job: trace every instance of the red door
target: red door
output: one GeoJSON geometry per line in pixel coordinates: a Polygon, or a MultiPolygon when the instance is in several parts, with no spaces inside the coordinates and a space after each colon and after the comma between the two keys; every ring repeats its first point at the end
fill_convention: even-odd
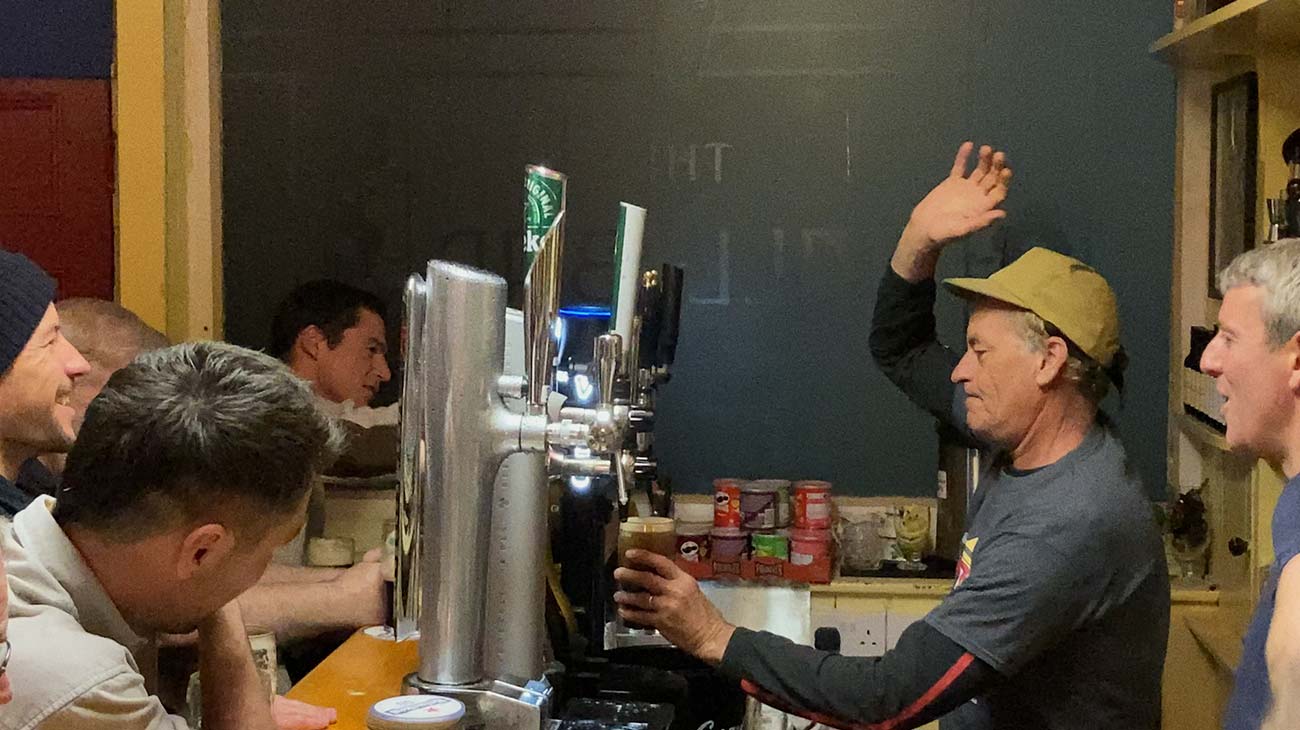
{"type": "Polygon", "coordinates": [[[28,255],[59,281],[58,297],[85,296],[112,299],[114,295],[114,246],[113,229],[114,153],[109,80],[0,79],[0,247],[28,255]]]}

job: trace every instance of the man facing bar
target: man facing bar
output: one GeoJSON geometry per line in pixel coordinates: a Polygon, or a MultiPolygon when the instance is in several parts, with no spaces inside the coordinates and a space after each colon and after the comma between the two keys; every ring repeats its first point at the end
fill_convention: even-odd
{"type": "Polygon", "coordinates": [[[237,597],[261,577],[276,547],[293,537],[303,524],[310,481],[337,455],[341,435],[333,421],[318,410],[310,389],[273,358],[229,345],[198,342],[148,353],[113,375],[90,407],[67,461],[59,501],[44,495],[17,514],[3,538],[11,591],[8,636],[16,649],[7,670],[19,692],[0,717],[6,727],[78,728],[184,728],[184,720],[168,715],[152,692],[156,634],[198,632],[204,728],[261,730],[275,727],[268,697],[252,660],[237,597]]]}

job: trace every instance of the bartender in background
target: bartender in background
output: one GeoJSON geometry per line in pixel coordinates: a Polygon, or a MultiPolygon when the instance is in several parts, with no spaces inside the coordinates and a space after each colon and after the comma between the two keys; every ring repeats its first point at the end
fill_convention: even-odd
{"type": "Polygon", "coordinates": [[[977,438],[989,452],[970,511],[956,586],[936,609],[904,630],[895,648],[879,658],[845,657],[798,645],[775,635],[730,626],[671,560],[636,550],[629,557],[645,570],[618,569],[614,577],[646,591],[615,594],[624,619],[654,626],[679,647],[713,664],[767,702],[827,723],[906,728],[944,716],[944,728],[1159,728],[1160,690],[1168,624],[1169,586],[1163,548],[1141,483],[1128,472],[1123,448],[1098,407],[1110,376],[1118,385],[1120,367],[1117,308],[1110,288],[1099,274],[1077,260],[1037,248],[987,279],[949,280],[950,289],[974,300],[963,357],[937,343],[934,313],[936,263],[945,245],[998,221],[1010,176],[1002,154],[983,147],[975,171],[966,173],[970,142],[959,149],[950,174],[915,207],[879,288],[871,335],[872,352],[879,366],[915,403],[977,438]]]}
{"type": "Polygon", "coordinates": [[[381,385],[392,378],[388,364],[384,303],[374,294],[334,280],[317,280],[298,286],[278,306],[272,322],[270,353],[285,362],[297,375],[311,384],[324,411],[340,419],[348,431],[348,446],[329,476],[368,477],[395,473],[398,448],[399,403],[375,408],[370,405],[381,385]]]}
{"type": "Polygon", "coordinates": [[[295,374],[307,381],[322,400],[337,405],[328,409],[337,415],[363,426],[390,425],[397,423],[397,406],[370,410],[370,404],[381,386],[392,378],[388,364],[384,304],[377,296],[338,281],[316,280],[297,287],[278,306],[272,322],[270,353],[285,362],[295,374]]]}

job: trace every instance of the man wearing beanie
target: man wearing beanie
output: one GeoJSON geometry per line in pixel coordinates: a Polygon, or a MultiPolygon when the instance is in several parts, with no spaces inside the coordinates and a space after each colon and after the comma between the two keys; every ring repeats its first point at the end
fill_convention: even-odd
{"type": "Polygon", "coordinates": [[[89,364],[62,335],[58,315],[54,306],[55,282],[25,256],[0,250],[0,519],[10,519],[36,496],[25,493],[14,484],[23,462],[43,453],[64,453],[70,448],[75,438],[74,419],[76,414],[69,401],[75,380],[89,371],[89,364]]]}
{"type": "Polygon", "coordinates": [[[936,609],[904,630],[893,648],[878,658],[848,657],[796,645],[780,636],[729,626],[705,599],[691,577],[660,556],[632,550],[629,557],[640,569],[619,568],[614,578],[644,591],[616,593],[623,618],[656,627],[678,647],[705,660],[767,702],[835,727],[912,728],[940,717],[943,730],[1091,730],[1098,728],[1159,729],[1161,682],[1169,619],[1169,583],[1162,545],[1144,489],[1127,467],[1124,449],[1099,407],[1109,382],[1119,385],[1123,363],[1115,298],[1104,278],[1079,260],[1037,247],[986,279],[955,279],[945,282],[954,293],[973,302],[963,354],[938,343],[934,314],[936,265],[944,246],[996,222],[1010,177],[1003,155],[982,147],[975,171],[966,171],[972,145],[966,142],[957,154],[951,173],[915,207],[880,283],[869,341],[877,365],[913,402],[964,433],[981,451],[977,488],[970,503],[955,587],[936,609]]]}

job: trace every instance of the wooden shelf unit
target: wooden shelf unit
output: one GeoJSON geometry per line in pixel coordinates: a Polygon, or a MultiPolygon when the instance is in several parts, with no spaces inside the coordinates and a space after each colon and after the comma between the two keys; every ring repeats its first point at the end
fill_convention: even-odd
{"type": "Polygon", "coordinates": [[[1236,0],[1215,11],[1190,21],[1185,26],[1162,37],[1151,44],[1150,51],[1164,62],[1187,67],[1205,67],[1217,65],[1228,56],[1255,56],[1261,48],[1300,48],[1300,0],[1236,0]]]}
{"type": "Polygon", "coordinates": [[[1282,140],[1300,125],[1300,0],[1237,0],[1152,42],[1150,53],[1172,67],[1177,84],[1169,374],[1169,485],[1179,491],[1204,483],[1210,530],[1209,565],[1211,582],[1218,586],[1218,604],[1210,606],[1175,605],[1165,679],[1164,728],[1183,730],[1215,729],[1233,683],[1229,667],[1235,663],[1241,633],[1254,606],[1273,555],[1270,526],[1283,478],[1267,464],[1230,450],[1223,434],[1183,412],[1182,363],[1190,347],[1190,326],[1214,326],[1220,305],[1209,289],[1209,212],[1212,87],[1243,73],[1254,72],[1258,85],[1256,241],[1263,240],[1267,227],[1263,198],[1277,196],[1290,176],[1281,155],[1282,140]],[[1249,545],[1245,554],[1233,556],[1226,543],[1237,536],[1249,545]]]}

